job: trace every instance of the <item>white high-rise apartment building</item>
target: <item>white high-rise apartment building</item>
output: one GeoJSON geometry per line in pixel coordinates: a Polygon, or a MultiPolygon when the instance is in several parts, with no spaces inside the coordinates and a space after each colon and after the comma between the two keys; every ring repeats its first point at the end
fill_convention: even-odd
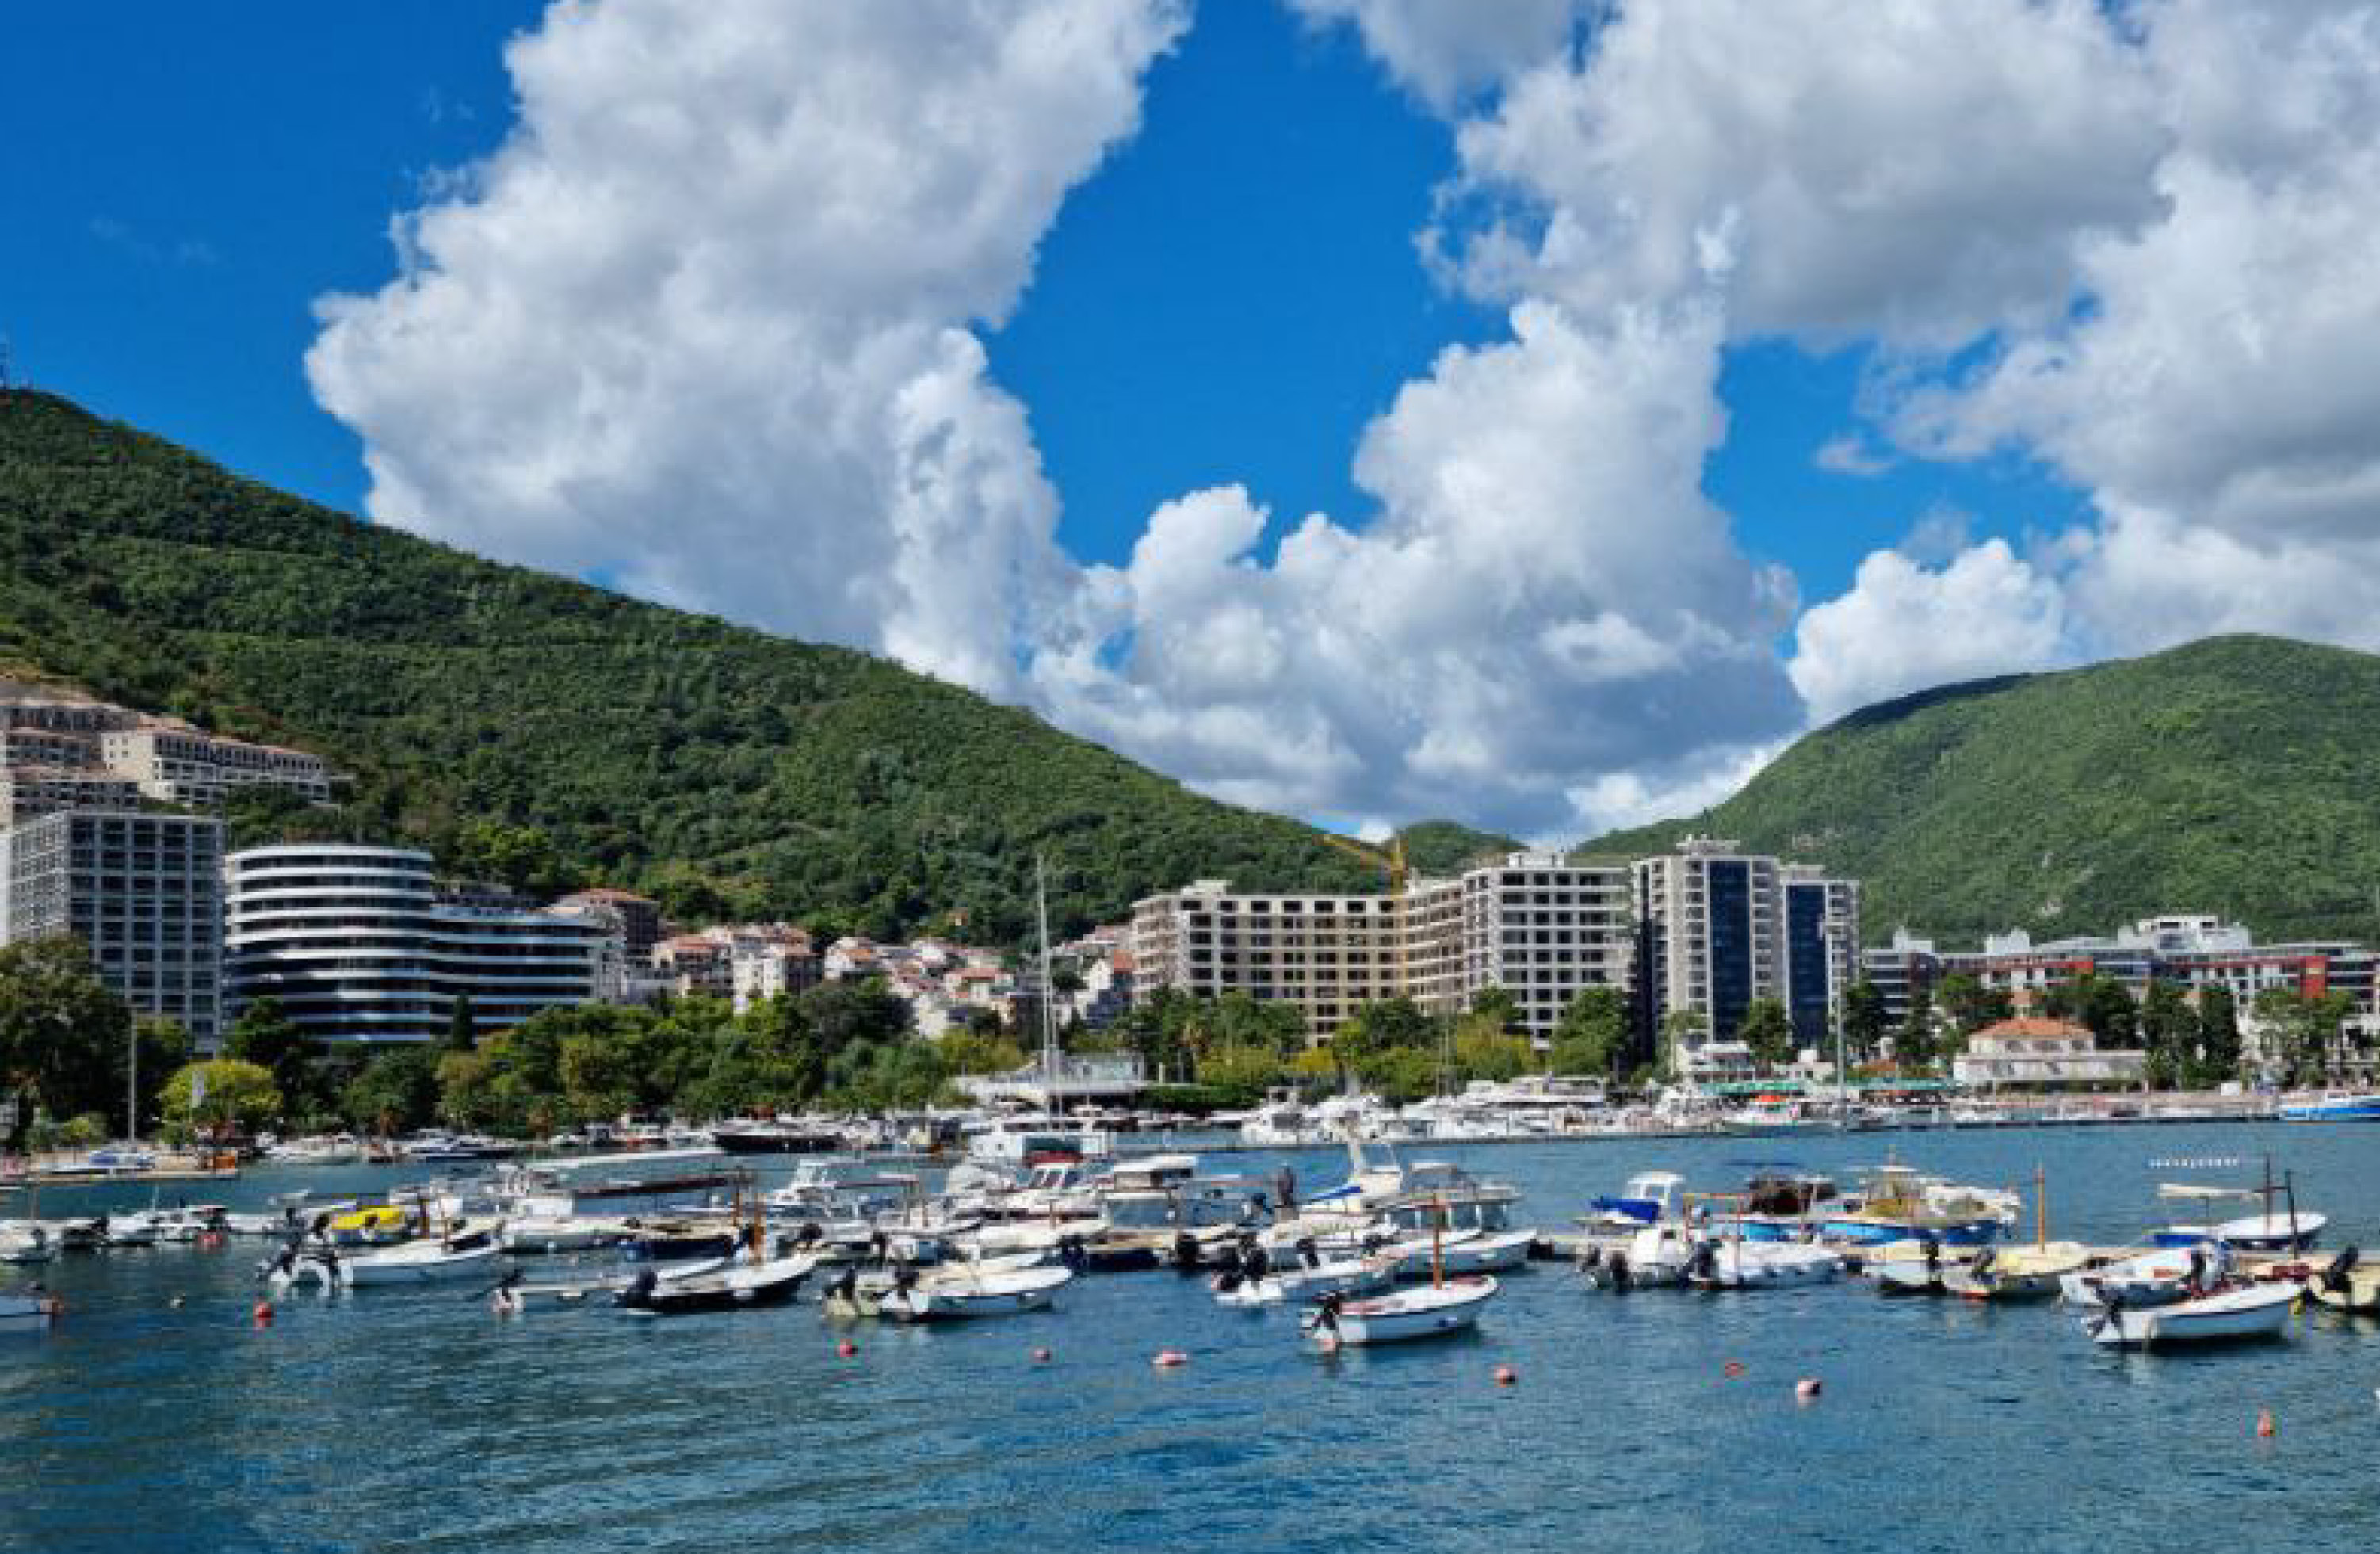
{"type": "Polygon", "coordinates": [[[1314,1038],[1323,1038],[1366,1003],[1405,995],[1433,1014],[1466,1010],[1490,987],[1510,991],[1530,1035],[1548,1037],[1576,992],[1588,986],[1628,987],[1633,946],[1629,875],[1623,866],[1566,863],[1559,855],[1520,853],[1449,880],[1414,880],[1402,896],[1236,893],[1222,880],[1208,880],[1135,904],[1131,939],[1135,1002],[1166,986],[1208,998],[1232,990],[1298,1006],[1314,1038]]]}
{"type": "Polygon", "coordinates": [[[464,904],[441,892],[431,855],[409,849],[350,844],[300,844],[247,849],[225,858],[225,968],[232,1011],[259,997],[273,996],[296,1025],[323,1043],[429,1041],[446,1035],[456,998],[468,995],[479,1034],[510,1028],[543,1008],[590,1002],[611,928],[592,917],[523,907],[464,904]]]}

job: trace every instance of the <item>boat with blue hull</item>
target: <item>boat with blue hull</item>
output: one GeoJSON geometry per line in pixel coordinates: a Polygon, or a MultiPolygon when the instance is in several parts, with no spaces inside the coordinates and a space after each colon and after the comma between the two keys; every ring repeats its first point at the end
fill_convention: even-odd
{"type": "Polygon", "coordinates": [[[2283,1122],[2308,1123],[2380,1122],[2380,1093],[2338,1096],[2325,1096],[2280,1106],[2276,1114],[2283,1122]]]}

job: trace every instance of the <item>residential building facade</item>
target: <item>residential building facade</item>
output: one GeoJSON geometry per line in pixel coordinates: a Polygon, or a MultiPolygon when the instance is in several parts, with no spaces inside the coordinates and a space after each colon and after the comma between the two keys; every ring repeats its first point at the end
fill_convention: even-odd
{"type": "Polygon", "coordinates": [[[1633,960],[1629,874],[1621,865],[1571,863],[1557,854],[1516,853],[1452,879],[1413,880],[1402,896],[1235,893],[1224,880],[1208,880],[1135,904],[1130,951],[1136,999],[1165,986],[1208,998],[1233,990],[1297,1006],[1314,1040],[1326,1038],[1366,1003],[1402,996],[1435,1014],[1467,1010],[1490,988],[1512,994],[1520,1025],[1532,1038],[1548,1038],[1572,998],[1589,985],[1626,989],[1633,960]]]}
{"type": "Polygon", "coordinates": [[[220,819],[122,809],[49,812],[14,827],[6,833],[5,908],[0,909],[8,942],[71,934],[89,947],[99,977],[137,1013],[174,1019],[202,1047],[212,1047],[225,1027],[220,967],[221,868],[225,831],[220,819]]]}
{"type": "Polygon", "coordinates": [[[2020,1016],[1985,1026],[1969,1037],[1965,1050],[1953,1059],[1953,1078],[1960,1085],[1976,1089],[2133,1087],[2144,1083],[2147,1057],[2143,1051],[2099,1050],[2094,1034],[2085,1026],[2054,1019],[2020,1016]]]}
{"type": "Polygon", "coordinates": [[[271,995],[299,1027],[323,1044],[424,1042],[447,1034],[456,1000],[467,997],[479,1036],[507,1029],[543,1009],[584,1003],[594,998],[607,926],[589,916],[450,896],[442,891],[431,855],[407,848],[305,843],[234,853],[224,862],[225,989],[233,1016],[249,1002],[271,995]]]}
{"type": "Polygon", "coordinates": [[[135,783],[144,795],[166,802],[203,807],[219,806],[232,788],[251,784],[268,784],[287,789],[312,802],[327,802],[331,795],[331,774],[321,758],[301,751],[214,735],[177,721],[148,718],[128,728],[112,729],[99,735],[100,761],[107,770],[135,783]]]}
{"type": "Polygon", "coordinates": [[[1682,1074],[1740,1067],[1744,1057],[1736,1035],[1752,1002],[1767,998],[1784,1004],[1803,1046],[1825,1042],[1858,966],[1859,896],[1856,881],[1830,878],[1817,868],[1745,851],[1737,842],[1689,835],[1670,852],[1633,865],[1641,1016],[1657,1034],[1679,1013],[1694,1016],[1693,1029],[1676,1038],[1676,1050],[1661,1054],[1682,1074]]]}

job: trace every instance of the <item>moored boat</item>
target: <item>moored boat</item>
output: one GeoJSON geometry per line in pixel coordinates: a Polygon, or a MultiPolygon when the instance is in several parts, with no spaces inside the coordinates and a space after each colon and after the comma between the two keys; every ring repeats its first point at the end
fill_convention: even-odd
{"type": "Polygon", "coordinates": [[[2085,1331],[2097,1343],[2106,1347],[2152,1347],[2181,1343],[2228,1342],[2279,1336],[2301,1292],[2295,1283],[2238,1285],[2168,1305],[2136,1308],[2118,1302],[2105,1302],[2082,1319],[2085,1331]]]}
{"type": "Polygon", "coordinates": [[[796,1297],[801,1285],[819,1264],[815,1254],[802,1254],[757,1263],[725,1267],[712,1272],[663,1281],[650,1267],[639,1273],[633,1283],[615,1296],[616,1306],[631,1314],[655,1317],[755,1308],[784,1305],[796,1297]]]}
{"type": "Polygon", "coordinates": [[[2306,1281],[2306,1292],[2319,1304],[2331,1309],[2358,1314],[2380,1314],[2380,1266],[2361,1266],[2358,1248],[2350,1246],[2306,1281]]]}
{"type": "Polygon", "coordinates": [[[58,1303],[45,1293],[0,1293],[0,1332],[42,1330],[49,1326],[59,1309],[58,1303]]]}
{"type": "Polygon", "coordinates": [[[878,1314],[907,1322],[975,1318],[1049,1308],[1057,1292],[1074,1279],[1073,1271],[1062,1267],[1040,1266],[1002,1271],[961,1271],[891,1290],[878,1301],[878,1314]]]}
{"type": "Polygon", "coordinates": [[[1344,1345],[1362,1346],[1443,1336],[1473,1328],[1483,1306],[1500,1288],[1496,1278],[1483,1277],[1460,1279],[1372,1298],[1352,1300],[1327,1294],[1302,1319],[1302,1327],[1328,1349],[1344,1345]]]}
{"type": "Polygon", "coordinates": [[[2317,1097],[2279,1106],[2276,1113],[2280,1121],[2295,1123],[2380,1122],[2380,1094],[2363,1093],[2317,1097]]]}

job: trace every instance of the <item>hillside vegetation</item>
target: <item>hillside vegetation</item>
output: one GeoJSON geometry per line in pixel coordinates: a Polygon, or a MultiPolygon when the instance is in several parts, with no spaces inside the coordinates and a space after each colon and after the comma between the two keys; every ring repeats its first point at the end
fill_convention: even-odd
{"type": "Polygon", "coordinates": [[[53,396],[0,393],[0,671],[39,673],[128,704],[320,752],[358,779],[340,815],[269,816],[247,825],[411,837],[454,852],[478,823],[536,828],[552,838],[551,881],[596,880],[653,889],[686,915],[780,916],[890,936],[931,924],[997,943],[1027,932],[1036,852],[1050,861],[1053,929],[1076,929],[1157,889],[1219,873],[1252,886],[1375,889],[1375,873],[1296,822],[1214,802],[1035,718],[863,653],[795,642],[469,555],[298,500],[53,396]]]}
{"type": "Polygon", "coordinates": [[[2041,936],[2110,930],[2120,922],[2165,911],[2217,913],[2248,922],[2264,940],[2290,936],[2374,937],[2380,925],[2380,656],[2266,637],[2225,636],[2135,660],[1939,688],[1865,709],[1802,739],[1731,798],[1695,818],[1599,838],[1582,851],[1629,856],[1662,847],[1685,831],[1708,832],[1828,865],[1865,881],[1864,937],[1879,941],[1898,924],[1963,944],[1981,933],[2022,926],[2041,936]]]}

